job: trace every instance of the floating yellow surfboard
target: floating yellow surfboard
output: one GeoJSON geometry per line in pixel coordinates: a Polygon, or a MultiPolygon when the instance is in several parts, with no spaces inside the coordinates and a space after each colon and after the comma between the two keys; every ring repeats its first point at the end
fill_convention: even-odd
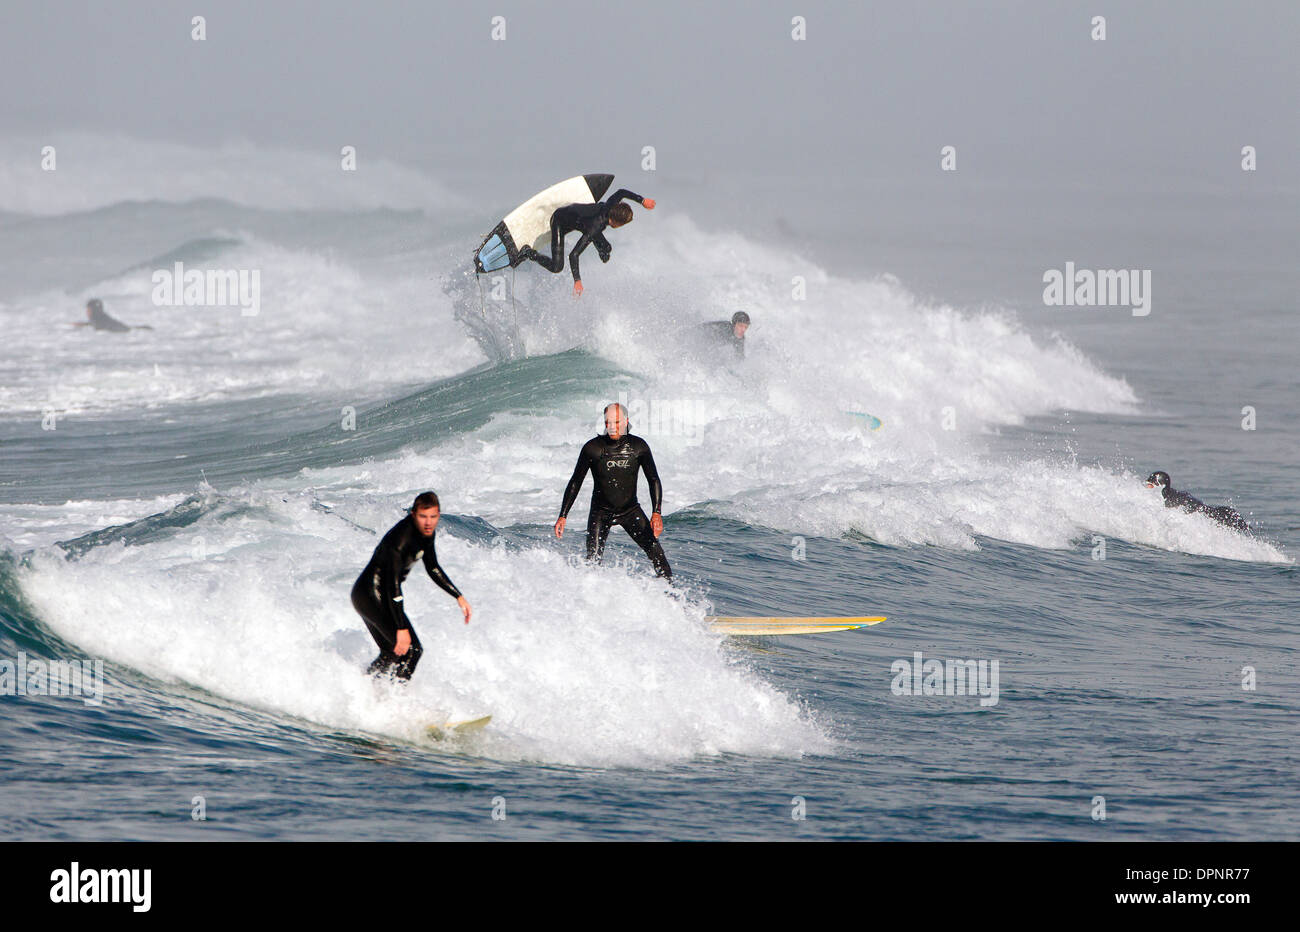
{"type": "Polygon", "coordinates": [[[448,722],[438,725],[431,725],[427,727],[426,732],[429,737],[435,740],[444,740],[462,736],[476,732],[484,728],[491,721],[492,715],[487,715],[474,719],[448,722]]]}
{"type": "Polygon", "coordinates": [[[714,631],[733,636],[778,636],[822,633],[857,629],[877,624],[886,620],[886,616],[856,617],[732,617],[709,616],[705,618],[714,631]]]}

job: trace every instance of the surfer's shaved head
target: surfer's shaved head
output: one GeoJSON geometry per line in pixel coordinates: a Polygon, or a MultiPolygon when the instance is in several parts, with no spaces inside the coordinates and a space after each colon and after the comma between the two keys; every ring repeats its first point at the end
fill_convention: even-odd
{"type": "Polygon", "coordinates": [[[611,439],[617,440],[625,433],[629,426],[628,421],[628,415],[626,407],[619,403],[609,403],[604,410],[606,432],[611,439]]]}
{"type": "Polygon", "coordinates": [[[628,204],[621,202],[611,207],[608,214],[611,225],[616,227],[623,225],[632,221],[634,216],[632,209],[628,204]]]}

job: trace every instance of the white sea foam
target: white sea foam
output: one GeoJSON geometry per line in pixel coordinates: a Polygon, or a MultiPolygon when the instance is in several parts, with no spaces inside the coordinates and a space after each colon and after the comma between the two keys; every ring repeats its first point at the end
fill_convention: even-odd
{"type": "Polygon", "coordinates": [[[72,298],[60,291],[49,291],[0,307],[0,317],[7,334],[4,382],[0,386],[0,413],[53,411],[58,416],[275,395],[354,389],[371,398],[386,385],[410,385],[452,375],[482,362],[483,355],[452,321],[450,308],[430,303],[426,273],[415,267],[406,274],[372,279],[344,261],[307,250],[286,248],[241,231],[215,262],[221,268],[258,270],[261,274],[261,306],[256,316],[244,316],[238,306],[157,306],[153,301],[152,267],[143,267],[100,282],[72,298]],[[107,295],[105,310],[128,324],[153,326],[153,330],[111,334],[72,328],[89,296],[107,295]],[[415,336],[437,333],[436,345],[415,336]]]}
{"type": "Polygon", "coordinates": [[[623,256],[618,270],[596,264],[586,297],[571,299],[563,276],[519,277],[526,341],[534,354],[582,344],[633,372],[630,380],[557,408],[504,410],[482,429],[433,445],[415,445],[383,465],[308,472],[312,484],[360,489],[371,482],[393,493],[437,480],[452,482],[458,510],[502,523],[551,522],[580,443],[599,429],[602,405],[624,393],[643,403],[681,402],[702,421],[686,430],[632,424],[651,443],[664,482],[667,513],[707,502],[709,512],[790,533],[836,536],[853,531],[891,545],[927,544],[972,550],[983,536],[1052,549],[1071,546],[1093,532],[1158,547],[1244,560],[1288,561],[1276,546],[1232,532],[1201,517],[1163,508],[1126,470],[1077,464],[1065,449],[1055,456],[991,451],[989,432],[1064,410],[1123,415],[1137,412],[1137,396],[1124,380],[1107,374],[1065,341],[1035,339],[1009,314],[928,305],[891,278],[861,282],[832,277],[805,260],[674,220],[623,256]],[[696,326],[703,319],[728,317],[733,308],[745,308],[753,318],[744,365],[735,364],[728,350],[701,357],[696,326]],[[722,287],[711,270],[718,252],[734,258],[736,268],[722,287]],[[809,280],[807,301],[791,301],[784,284],[798,274],[809,280]],[[683,280],[703,295],[689,306],[678,300],[683,280]],[[874,432],[853,410],[882,417],[885,426],[874,432]],[[663,285],[651,269],[674,268],[674,279],[663,285]]]}
{"type": "Polygon", "coordinates": [[[254,494],[250,501],[262,517],[216,511],[170,538],[138,546],[116,544],[94,548],[76,561],[40,556],[20,575],[24,593],[50,628],[111,664],[124,664],[163,680],[188,683],[249,705],[341,728],[415,740],[426,724],[487,712],[494,716],[491,730],[476,747],[491,756],[605,766],[655,764],[727,752],[784,757],[825,750],[832,745],[796,701],[773,688],[739,662],[703,624],[704,605],[669,595],[660,581],[569,563],[556,553],[474,545],[440,534],[438,557],[476,609],[472,623],[464,626],[455,603],[416,570],[405,586],[407,608],[426,652],[409,686],[378,686],[362,673],[377,649],[347,600],[350,587],[376,539],[299,500],[288,503],[254,494]]]}

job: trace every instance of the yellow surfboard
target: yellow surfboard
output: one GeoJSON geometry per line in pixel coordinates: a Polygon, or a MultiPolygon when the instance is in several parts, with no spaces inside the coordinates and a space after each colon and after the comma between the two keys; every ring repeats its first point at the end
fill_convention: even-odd
{"type": "Polygon", "coordinates": [[[435,740],[444,740],[464,736],[481,730],[491,721],[492,715],[487,715],[474,719],[448,722],[441,724],[428,726],[426,732],[429,737],[435,740]]]}
{"type": "Polygon", "coordinates": [[[886,620],[886,616],[836,617],[735,617],[707,616],[706,620],[714,631],[732,636],[774,636],[797,635],[852,630],[874,625],[886,620]]]}

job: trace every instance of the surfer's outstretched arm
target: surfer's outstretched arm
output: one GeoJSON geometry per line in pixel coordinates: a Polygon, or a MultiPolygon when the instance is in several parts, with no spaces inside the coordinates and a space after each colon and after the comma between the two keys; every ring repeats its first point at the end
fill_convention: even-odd
{"type": "Polygon", "coordinates": [[[593,236],[589,231],[584,231],[582,236],[577,242],[569,254],[569,261],[574,282],[576,287],[580,282],[581,278],[579,267],[579,256],[593,240],[593,236]]]}
{"type": "Polygon", "coordinates": [[[662,485],[658,472],[648,445],[643,442],[643,450],[639,458],[641,468],[646,478],[651,497],[652,509],[651,524],[655,537],[659,536],[663,529],[661,513],[662,501],[662,485]]]}
{"type": "Polygon", "coordinates": [[[435,549],[431,539],[424,551],[423,562],[428,574],[435,584],[454,598],[459,599],[463,596],[449,578],[437,560],[435,549]]]}
{"type": "Polygon", "coordinates": [[[428,574],[435,584],[456,599],[462,610],[466,625],[470,621],[472,610],[468,602],[463,595],[451,581],[437,560],[433,542],[431,538],[424,552],[423,561],[428,574]]]}
{"type": "Polygon", "coordinates": [[[648,209],[654,209],[655,203],[654,199],[647,199],[627,189],[621,189],[605,202],[611,206],[626,198],[631,199],[648,209]]]}
{"type": "Polygon", "coordinates": [[[591,467],[591,461],[588,456],[585,444],[580,454],[574,472],[566,488],[563,499],[560,514],[555,526],[555,534],[557,538],[562,536],[568,513],[575,501],[587,474],[591,467]]]}
{"type": "Polygon", "coordinates": [[[648,445],[645,445],[640,461],[641,467],[647,481],[651,497],[652,512],[660,514],[662,503],[662,484],[658,472],[648,445]]]}

